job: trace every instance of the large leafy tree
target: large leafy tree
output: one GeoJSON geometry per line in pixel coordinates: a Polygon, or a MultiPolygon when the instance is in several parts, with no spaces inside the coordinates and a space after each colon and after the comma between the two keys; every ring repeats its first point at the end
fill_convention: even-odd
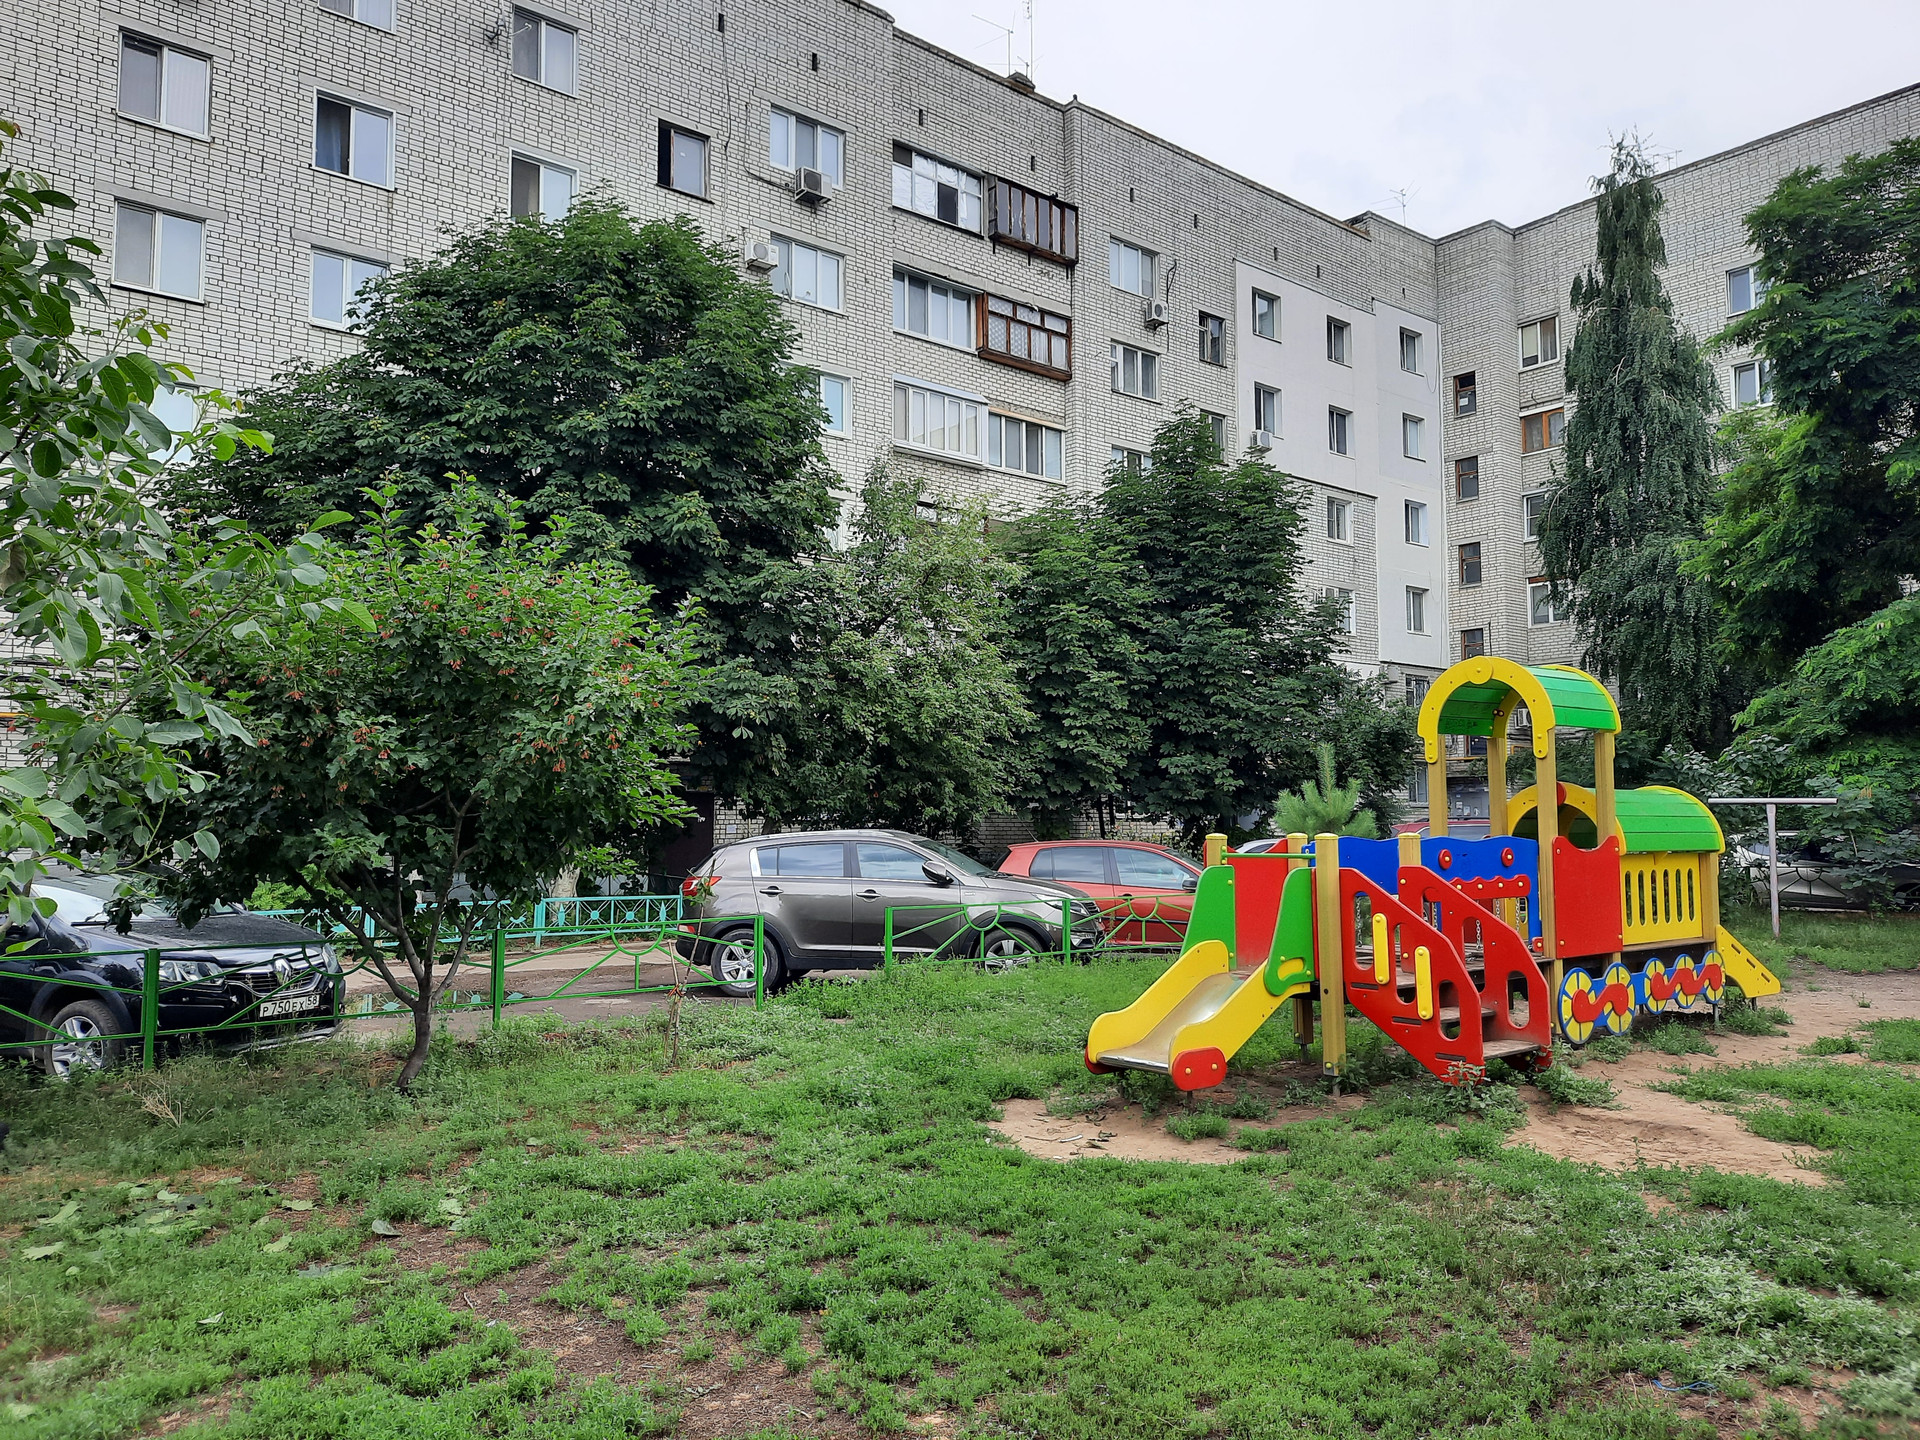
{"type": "Polygon", "coordinates": [[[1570,298],[1579,323],[1566,359],[1566,384],[1577,406],[1567,426],[1562,464],[1550,486],[1539,538],[1548,579],[1570,597],[1587,667],[1615,681],[1635,730],[1654,742],[1724,739],[1727,682],[1716,646],[1719,612],[1713,590],[1682,568],[1687,548],[1700,532],[1715,492],[1712,416],[1720,404],[1715,380],[1697,342],[1677,321],[1658,273],[1667,260],[1660,218],[1663,202],[1652,163],[1635,141],[1616,142],[1610,173],[1597,180],[1597,265],[1575,281],[1570,298]]]}
{"type": "Polygon", "coordinates": [[[1337,663],[1333,617],[1304,597],[1303,491],[1292,479],[1250,455],[1228,464],[1204,419],[1186,407],[1156,435],[1149,468],[1116,471],[1091,512],[1045,515],[1015,530],[1019,551],[1055,594],[1072,592],[1075,568],[1086,576],[1064,643],[1053,643],[1053,608],[1041,602],[1022,608],[1015,646],[1044,745],[1035,752],[1042,767],[1026,781],[1030,805],[1051,816],[1110,783],[1126,808],[1175,823],[1191,843],[1213,829],[1237,833],[1239,816],[1267,813],[1281,790],[1318,774],[1317,743],[1333,743],[1342,771],[1362,785],[1370,804],[1386,805],[1412,765],[1412,715],[1405,706],[1387,704],[1380,688],[1337,663]]]}
{"type": "Polygon", "coordinates": [[[1887,606],[1920,570],[1920,139],[1905,139],[1874,156],[1849,158],[1832,174],[1813,167],[1788,175],[1747,221],[1766,298],[1723,332],[1725,342],[1754,345],[1767,364],[1777,420],[1750,425],[1697,565],[1725,597],[1728,649],[1752,657],[1776,677],[1785,674],[1798,656],[1836,630],[1887,606]]]}
{"type": "Polygon", "coordinates": [[[750,656],[763,671],[783,670],[780,689],[768,699],[769,741],[754,753],[744,783],[775,821],[815,820],[842,825],[885,825],[932,833],[963,833],[975,820],[1004,807],[1018,760],[1013,740],[1026,715],[1015,676],[1000,647],[1006,592],[1015,588],[1016,571],[985,542],[983,512],[972,508],[936,521],[923,518],[921,486],[877,468],[864,483],[848,547],[808,567],[792,569],[769,593],[771,607],[791,627],[764,640],[789,658],[750,656]]]}
{"type": "Polygon", "coordinates": [[[556,866],[575,863],[588,848],[685,814],[668,761],[689,738],[682,717],[692,683],[685,623],[657,621],[647,592],[618,558],[568,562],[572,541],[564,523],[534,539],[516,507],[464,486],[453,491],[444,527],[416,528],[393,487],[382,490],[353,543],[326,550],[332,585],[371,616],[376,630],[302,619],[275,633],[221,631],[198,654],[199,679],[215,694],[250,711],[252,737],[229,736],[193,747],[205,786],[155,819],[162,830],[216,832],[221,845],[192,855],[163,881],[190,915],[220,900],[246,899],[262,881],[297,888],[310,906],[347,926],[353,944],[414,1015],[414,1044],[397,1083],[410,1084],[427,1056],[434,1007],[458,970],[476,913],[460,901],[461,887],[507,900],[533,897],[556,866]],[[391,955],[351,922],[357,909],[374,917],[396,948],[391,955]]]}
{"type": "MultiPolygon", "coordinates": [[[[29,720],[28,763],[0,779],[0,889],[15,920],[28,918],[31,885],[49,860],[86,848],[110,865],[152,859],[158,838],[144,816],[199,783],[178,747],[209,734],[242,737],[244,720],[194,681],[188,669],[197,646],[236,628],[251,631],[301,609],[313,620],[341,602],[316,598],[325,579],[309,542],[296,537],[284,551],[229,520],[180,539],[150,499],[169,458],[185,449],[222,464],[240,450],[265,451],[268,437],[227,420],[222,396],[197,388],[189,371],[147,353],[166,339],[166,328],[135,311],[100,329],[85,322],[108,304],[89,262],[99,247],[85,236],[36,235],[75,203],[42,177],[0,164],[0,532],[7,546],[0,579],[11,660],[2,683],[8,709],[29,720]],[[192,396],[206,419],[178,436],[153,411],[169,395],[192,396]]],[[[174,834],[179,853],[216,847],[214,835],[203,831],[174,834]]],[[[0,145],[18,133],[13,123],[0,120],[0,145]]]]}
{"type": "Polygon", "coordinates": [[[790,363],[795,333],[768,287],[748,280],[686,220],[639,224],[609,202],[582,200],[563,221],[494,220],[454,239],[441,254],[370,287],[358,315],[359,351],[321,368],[298,371],[247,400],[252,418],[276,436],[272,453],[193,473],[172,491],[176,505],[242,514],[274,533],[295,533],[318,511],[354,507],[362,488],[393,481],[401,511],[415,524],[446,509],[450,474],[469,474],[490,491],[520,500],[531,523],[565,520],[575,554],[620,558],[666,611],[692,596],[701,602],[702,651],[715,667],[696,715],[701,741],[691,753],[696,775],[764,810],[783,797],[754,790],[762,751],[789,743],[774,717],[786,717],[792,620],[775,601],[793,583],[792,562],[817,555],[836,511],[818,438],[822,417],[816,377],[790,363]]]}

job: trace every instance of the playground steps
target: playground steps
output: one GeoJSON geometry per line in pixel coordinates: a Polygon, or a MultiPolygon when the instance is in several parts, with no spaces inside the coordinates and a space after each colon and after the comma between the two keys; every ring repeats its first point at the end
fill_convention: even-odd
{"type": "Polygon", "coordinates": [[[1489,1039],[1482,1042],[1483,1055],[1487,1059],[1506,1059],[1526,1054],[1543,1048],[1530,1039],[1489,1039]]]}

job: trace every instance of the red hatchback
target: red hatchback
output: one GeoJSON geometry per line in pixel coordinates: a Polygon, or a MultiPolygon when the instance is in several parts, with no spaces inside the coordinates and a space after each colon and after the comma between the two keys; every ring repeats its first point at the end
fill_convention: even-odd
{"type": "Polygon", "coordinates": [[[1125,944],[1174,945],[1183,940],[1201,867],[1163,847],[1142,842],[1076,840],[1016,843],[999,867],[1003,873],[1064,882],[1102,903],[1102,922],[1111,942],[1125,944]]]}

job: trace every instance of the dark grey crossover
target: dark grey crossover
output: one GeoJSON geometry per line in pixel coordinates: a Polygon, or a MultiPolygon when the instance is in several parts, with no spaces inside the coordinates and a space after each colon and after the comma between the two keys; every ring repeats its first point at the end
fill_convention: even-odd
{"type": "Polygon", "coordinates": [[[879,967],[882,963],[891,909],[893,953],[965,956],[995,968],[1021,963],[1035,955],[1061,951],[1070,932],[1072,947],[1090,949],[1099,943],[1098,903],[1069,885],[1000,873],[937,841],[892,830],[840,830],[767,836],[724,847],[689,876],[684,887],[691,935],[680,941],[681,953],[697,960],[729,994],[751,994],[753,915],[762,917],[767,948],[764,980],[770,984],[818,969],[879,967]]]}

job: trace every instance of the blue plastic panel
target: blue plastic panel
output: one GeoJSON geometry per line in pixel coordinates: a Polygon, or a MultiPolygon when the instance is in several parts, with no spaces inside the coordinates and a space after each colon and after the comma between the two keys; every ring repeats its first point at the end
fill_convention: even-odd
{"type": "MultiPolygon", "coordinates": [[[[1448,837],[1424,838],[1421,843],[1422,865],[1449,880],[1468,879],[1505,879],[1524,874],[1531,881],[1527,907],[1530,937],[1540,936],[1540,908],[1536,900],[1539,885],[1538,846],[1536,839],[1510,836],[1490,836],[1479,840],[1448,837]]],[[[1340,847],[1344,858],[1346,842],[1340,847]]]]}

